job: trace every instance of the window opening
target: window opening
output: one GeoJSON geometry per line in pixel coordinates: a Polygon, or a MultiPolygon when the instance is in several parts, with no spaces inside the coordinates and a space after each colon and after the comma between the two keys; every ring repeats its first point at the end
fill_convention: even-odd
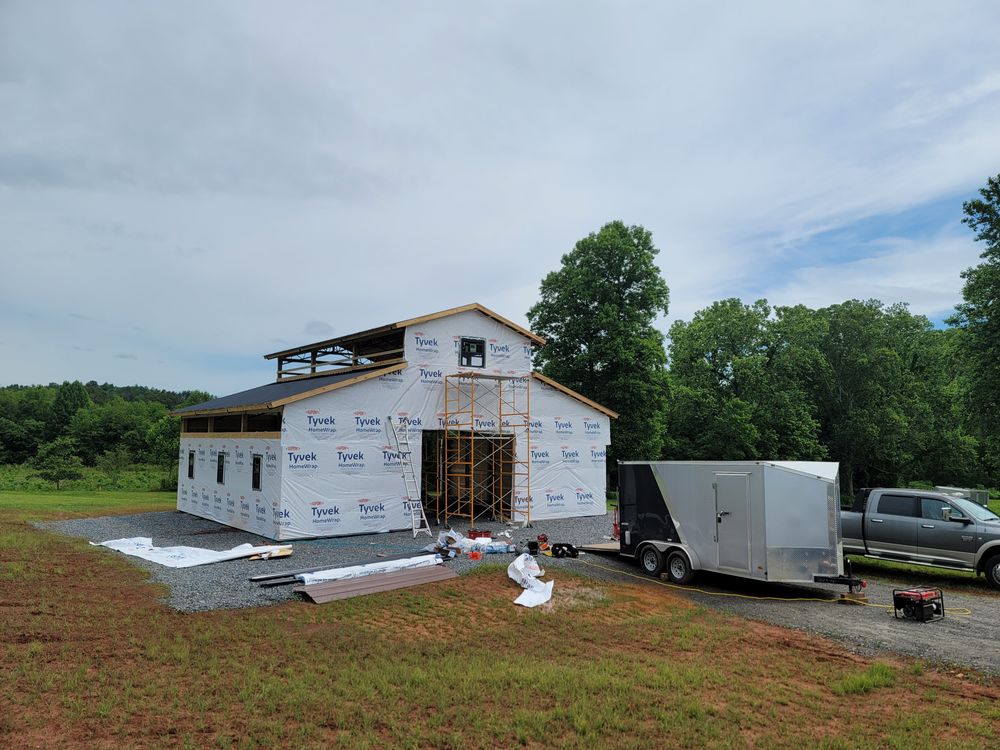
{"type": "Polygon", "coordinates": [[[195,463],[195,453],[193,450],[188,452],[188,456],[187,475],[189,479],[194,479],[195,463]]]}
{"type": "Polygon", "coordinates": [[[460,341],[460,366],[481,368],[485,367],[485,339],[467,338],[463,337],[460,341]]]}
{"type": "Polygon", "coordinates": [[[241,414],[236,414],[232,415],[226,415],[214,416],[212,426],[212,432],[241,432],[243,429],[242,423],[243,419],[241,414]]]}
{"type": "Polygon", "coordinates": [[[225,462],[226,454],[220,450],[218,454],[217,465],[217,484],[224,484],[225,472],[225,462]]]}
{"type": "Polygon", "coordinates": [[[252,461],[252,490],[257,491],[261,491],[261,478],[262,456],[261,454],[253,454],[252,461]]]}

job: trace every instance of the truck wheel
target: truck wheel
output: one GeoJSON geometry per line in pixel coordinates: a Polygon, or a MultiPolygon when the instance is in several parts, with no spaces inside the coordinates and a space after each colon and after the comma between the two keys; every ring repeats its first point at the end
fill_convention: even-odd
{"type": "Polygon", "coordinates": [[[647,574],[658,578],[663,569],[664,561],[662,553],[652,544],[648,544],[642,550],[639,555],[639,563],[642,570],[647,574]]]}
{"type": "Polygon", "coordinates": [[[694,572],[686,555],[680,551],[674,551],[668,557],[666,566],[669,579],[674,583],[682,585],[689,583],[694,576],[694,572]]]}
{"type": "Polygon", "coordinates": [[[1000,555],[994,555],[986,561],[983,567],[983,571],[988,584],[995,589],[1000,589],[1000,555]]]}

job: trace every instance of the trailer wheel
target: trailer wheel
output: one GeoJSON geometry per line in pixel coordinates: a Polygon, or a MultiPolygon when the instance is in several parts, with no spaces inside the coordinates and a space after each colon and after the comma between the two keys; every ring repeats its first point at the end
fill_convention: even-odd
{"type": "Polygon", "coordinates": [[[639,563],[642,570],[647,574],[654,577],[659,577],[664,568],[664,561],[662,553],[652,544],[648,544],[642,550],[639,555],[639,563]]]}
{"type": "Polygon", "coordinates": [[[668,576],[671,582],[683,585],[689,583],[693,578],[694,572],[686,555],[680,551],[674,551],[669,556],[666,564],[668,576]]]}
{"type": "Polygon", "coordinates": [[[1000,589],[1000,554],[993,556],[987,560],[983,566],[983,571],[988,584],[995,589],[1000,589]]]}

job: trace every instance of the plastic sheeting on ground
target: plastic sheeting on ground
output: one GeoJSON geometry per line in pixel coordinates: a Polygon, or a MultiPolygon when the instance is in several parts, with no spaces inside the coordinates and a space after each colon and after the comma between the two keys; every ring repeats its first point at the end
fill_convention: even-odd
{"type": "Polygon", "coordinates": [[[338,568],[296,575],[296,577],[307,585],[323,582],[362,577],[378,573],[384,573],[413,568],[433,566],[442,562],[441,556],[437,554],[427,554],[396,560],[392,560],[338,568]]]}
{"type": "Polygon", "coordinates": [[[507,570],[509,577],[525,589],[523,593],[515,599],[513,603],[528,607],[535,607],[550,600],[554,581],[543,582],[536,579],[546,573],[529,553],[524,553],[511,562],[507,570]]]}
{"type": "Polygon", "coordinates": [[[272,545],[256,546],[246,543],[230,549],[221,551],[187,546],[159,547],[153,546],[151,538],[138,537],[111,540],[100,543],[90,542],[95,546],[101,546],[118,551],[124,554],[141,558],[172,568],[184,568],[230,560],[245,558],[253,555],[272,553],[281,550],[289,549],[289,545],[272,545]]]}

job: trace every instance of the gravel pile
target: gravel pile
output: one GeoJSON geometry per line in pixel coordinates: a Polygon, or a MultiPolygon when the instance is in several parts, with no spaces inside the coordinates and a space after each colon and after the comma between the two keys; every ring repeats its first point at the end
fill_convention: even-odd
{"type": "MultiPolygon", "coordinates": [[[[414,539],[411,531],[290,542],[293,548],[293,556],[266,561],[237,560],[180,569],[167,567],[135,557],[126,558],[132,563],[148,571],[154,580],[169,587],[168,605],[178,610],[188,612],[263,606],[299,598],[291,586],[264,588],[248,579],[252,576],[318,566],[333,568],[370,561],[380,555],[417,554],[437,538],[438,528],[433,526],[434,539],[422,534],[414,539]]],[[[184,513],[172,511],[81,519],[37,524],[43,528],[95,542],[134,537],[150,537],[156,547],[180,545],[225,550],[247,542],[257,545],[276,543],[261,537],[184,513]]],[[[520,543],[544,532],[553,541],[581,544],[605,541],[611,526],[611,515],[537,522],[533,528],[525,529],[493,523],[477,523],[477,527],[495,532],[511,529],[513,543],[520,543]]],[[[448,561],[447,565],[460,574],[485,562],[508,564],[515,556],[510,555],[484,555],[480,562],[462,556],[448,561]]],[[[100,550],[102,554],[120,555],[114,550],[100,550]]],[[[546,558],[544,565],[564,562],[546,558]]],[[[464,533],[467,529],[459,525],[458,530],[464,533]]]]}

